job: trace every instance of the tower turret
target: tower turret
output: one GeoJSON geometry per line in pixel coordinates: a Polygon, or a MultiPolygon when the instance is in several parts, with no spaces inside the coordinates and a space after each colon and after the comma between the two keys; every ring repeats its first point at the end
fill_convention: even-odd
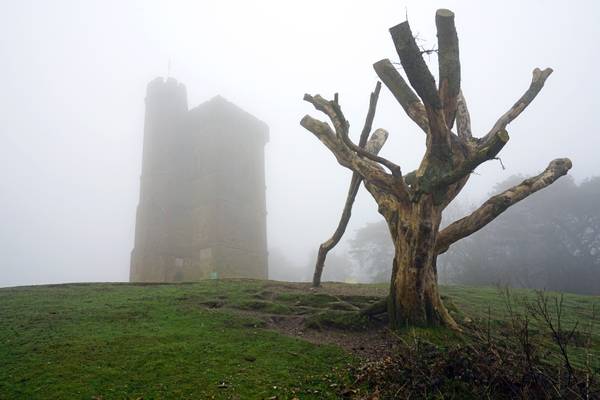
{"type": "Polygon", "coordinates": [[[168,240],[173,234],[173,187],[179,183],[183,160],[177,157],[184,145],[185,131],[182,127],[188,110],[186,89],[184,85],[171,78],[164,79],[159,77],[151,81],[147,86],[145,102],[145,114],[142,165],[140,184],[140,195],[136,218],[136,231],[134,248],[131,259],[130,281],[165,281],[168,262],[165,257],[170,253],[168,240]]]}

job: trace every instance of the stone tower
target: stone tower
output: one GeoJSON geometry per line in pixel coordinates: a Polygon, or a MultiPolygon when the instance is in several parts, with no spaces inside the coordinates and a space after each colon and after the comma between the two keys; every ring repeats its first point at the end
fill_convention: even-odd
{"type": "Polygon", "coordinates": [[[188,111],[186,88],[174,79],[157,78],[148,84],[147,89],[140,196],[136,219],[135,242],[131,257],[130,281],[161,282],[190,281],[213,277],[267,278],[266,210],[265,191],[264,147],[268,140],[268,126],[264,123],[223,98],[218,96],[188,111]]]}

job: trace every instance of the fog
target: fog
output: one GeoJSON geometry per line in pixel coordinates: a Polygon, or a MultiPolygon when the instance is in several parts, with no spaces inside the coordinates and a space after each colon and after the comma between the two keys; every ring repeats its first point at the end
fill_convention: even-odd
{"type": "MultiPolygon", "coordinates": [[[[463,91],[469,104],[475,135],[483,135],[528,87],[533,67],[555,69],[539,96],[508,129],[512,139],[500,154],[506,170],[497,162],[488,162],[473,175],[461,198],[477,203],[498,182],[514,174],[535,175],[556,157],[570,157],[574,165],[571,173],[577,182],[600,173],[600,139],[595,122],[600,90],[597,74],[600,6],[595,2],[505,1],[500,4],[480,1],[382,1],[362,2],[305,0],[301,2],[261,1],[33,1],[19,0],[0,4],[0,72],[4,78],[0,98],[0,286],[79,281],[124,281],[128,279],[141,167],[145,86],[154,77],[170,75],[186,85],[190,107],[219,94],[269,124],[271,134],[266,149],[268,232],[269,248],[301,266],[308,263],[317,246],[333,232],[343,205],[351,173],[338,165],[326,148],[298,123],[306,113],[325,119],[301,99],[305,92],[330,97],[337,91],[354,139],[359,134],[367,109],[369,95],[378,79],[371,65],[382,58],[397,59],[388,28],[408,18],[424,47],[436,47],[435,9],[442,7],[454,10],[460,43],[463,91]]],[[[381,154],[409,171],[417,166],[424,150],[424,137],[384,87],[373,127],[387,128],[391,135],[381,154]]],[[[380,220],[375,203],[363,188],[358,197],[346,237],[366,223],[380,220]]],[[[438,71],[434,54],[429,60],[432,71],[438,71]]]]}

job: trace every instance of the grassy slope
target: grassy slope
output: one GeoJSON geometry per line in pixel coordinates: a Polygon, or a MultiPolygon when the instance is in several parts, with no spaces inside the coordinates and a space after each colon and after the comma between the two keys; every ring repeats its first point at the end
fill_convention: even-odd
{"type": "MultiPolygon", "coordinates": [[[[246,281],[232,281],[171,285],[82,284],[0,289],[0,398],[47,399],[83,398],[121,399],[188,398],[280,398],[336,398],[336,391],[327,376],[336,375],[332,381],[343,382],[343,368],[353,358],[334,346],[319,346],[263,329],[261,319],[238,315],[226,309],[208,309],[202,305],[217,301],[239,308],[264,309],[271,314],[290,314],[322,307],[321,300],[330,301],[328,297],[292,291],[263,300],[266,282],[246,281]],[[227,387],[218,387],[224,381],[227,387]]],[[[486,318],[489,305],[493,321],[498,324],[504,317],[503,301],[495,288],[448,287],[443,290],[453,304],[471,318],[486,318]]],[[[575,320],[588,321],[595,297],[568,295],[565,300],[568,327],[575,320]]],[[[343,288],[346,292],[381,296],[385,289],[377,286],[358,285],[343,288]]],[[[342,285],[331,285],[328,289],[335,292],[342,285]]],[[[597,333],[595,344],[600,348],[600,337],[597,333]]],[[[517,291],[518,296],[529,292],[517,291]]]]}
{"type": "MultiPolygon", "coordinates": [[[[562,305],[561,330],[566,333],[575,327],[580,334],[575,343],[569,344],[569,355],[572,363],[577,367],[583,368],[586,362],[591,362],[596,371],[600,371],[600,297],[580,295],[565,293],[562,297],[562,305]],[[588,359],[585,340],[591,334],[591,345],[594,359],[588,359]]],[[[456,306],[462,315],[473,318],[484,330],[489,323],[492,335],[498,337],[498,331],[510,329],[506,294],[497,288],[485,287],[448,286],[443,288],[443,292],[456,306]]],[[[515,314],[523,312],[527,304],[534,305],[537,297],[536,291],[525,289],[510,289],[510,300],[515,314]]],[[[549,353],[548,358],[562,364],[557,346],[550,345],[551,336],[546,327],[538,322],[529,315],[532,334],[546,338],[548,347],[556,350],[549,353]]],[[[552,322],[556,325],[555,301],[560,302],[561,294],[554,292],[545,292],[548,299],[548,306],[554,317],[552,322]]]]}
{"type": "Polygon", "coordinates": [[[100,395],[103,399],[156,398],[236,398],[260,398],[291,393],[294,387],[325,391],[329,385],[311,376],[330,373],[332,366],[342,365],[350,360],[341,350],[328,346],[317,346],[254,327],[258,321],[195,307],[186,300],[191,296],[213,297],[215,292],[228,293],[230,297],[243,297],[243,292],[259,283],[221,283],[217,289],[214,284],[132,286],[104,284],[51,286],[0,290],[0,399],[23,398],[69,399],[74,398],[90,399],[100,395]],[[217,386],[226,381],[227,389],[217,386]]]}

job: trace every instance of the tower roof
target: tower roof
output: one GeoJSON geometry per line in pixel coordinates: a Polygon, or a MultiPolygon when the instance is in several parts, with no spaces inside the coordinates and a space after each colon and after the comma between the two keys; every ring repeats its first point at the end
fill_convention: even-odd
{"type": "Polygon", "coordinates": [[[210,118],[230,120],[237,120],[250,130],[259,132],[263,134],[266,143],[269,139],[269,129],[267,124],[220,95],[217,95],[210,99],[189,110],[190,116],[195,119],[206,119],[210,118]]]}

